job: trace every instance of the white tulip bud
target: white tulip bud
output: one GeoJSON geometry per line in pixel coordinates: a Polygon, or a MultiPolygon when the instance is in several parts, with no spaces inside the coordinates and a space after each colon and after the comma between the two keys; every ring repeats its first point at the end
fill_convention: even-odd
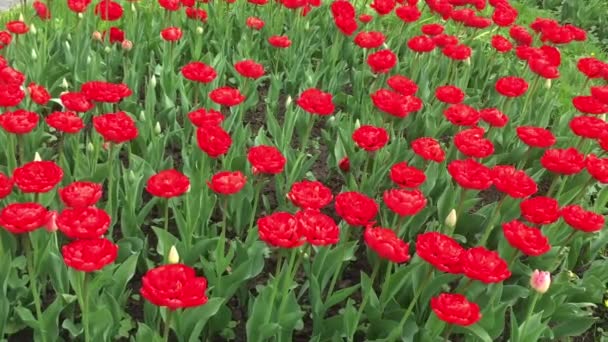
{"type": "Polygon", "coordinates": [[[42,161],[42,159],[39,153],[37,152],[36,152],[34,157],[34,161],[38,162],[41,161],[42,161]]]}
{"type": "Polygon", "coordinates": [[[87,57],[87,64],[91,64],[92,60],[91,56],[89,54],[87,57]]]}
{"type": "Polygon", "coordinates": [[[88,143],[86,148],[88,152],[94,152],[95,148],[93,144],[90,142],[88,143]]]}
{"type": "Polygon", "coordinates": [[[452,209],[448,215],[445,220],[445,225],[449,227],[449,228],[453,228],[456,226],[457,222],[457,214],[455,209],[452,209]]]}
{"type": "Polygon", "coordinates": [[[203,27],[200,27],[200,26],[196,28],[196,33],[200,35],[201,33],[202,35],[204,30],[203,27]]]}
{"type": "Polygon", "coordinates": [[[145,121],[146,119],[145,115],[145,111],[141,110],[143,111],[140,111],[139,118],[140,121],[145,121]]]}
{"type": "Polygon", "coordinates": [[[290,96],[288,96],[285,102],[285,106],[288,107],[289,107],[292,102],[292,97],[290,96]]]}
{"type": "Polygon", "coordinates": [[[361,127],[361,123],[358,118],[357,120],[356,118],[355,125],[355,129],[357,129],[361,127]]]}
{"type": "Polygon", "coordinates": [[[159,122],[156,122],[156,124],[154,128],[154,132],[158,135],[161,134],[162,131],[161,126],[159,122]]]}
{"type": "Polygon", "coordinates": [[[68,41],[65,41],[65,44],[66,48],[68,51],[71,50],[71,47],[68,41]]]}
{"type": "Polygon", "coordinates": [[[83,13],[78,13],[78,17],[79,19],[83,19],[84,16],[83,13]]]}
{"type": "Polygon", "coordinates": [[[112,50],[110,46],[106,46],[104,49],[104,50],[106,53],[110,53],[112,50]]]}
{"type": "Polygon", "coordinates": [[[62,82],[61,87],[65,89],[69,88],[69,85],[66,79],[67,78],[63,78],[62,82]]]}
{"type": "Polygon", "coordinates": [[[175,264],[179,263],[180,257],[177,250],[175,246],[171,246],[168,256],[168,263],[171,264],[175,264]]]}
{"type": "Polygon", "coordinates": [[[36,35],[37,34],[37,30],[34,24],[31,24],[30,27],[30,32],[34,35],[36,35]]]}
{"type": "Polygon", "coordinates": [[[137,12],[136,7],[134,3],[131,3],[131,10],[134,14],[135,13],[137,12]]]}
{"type": "Polygon", "coordinates": [[[469,56],[465,61],[465,62],[469,67],[471,64],[471,60],[469,56]]]}
{"type": "Polygon", "coordinates": [[[152,88],[155,88],[157,83],[157,81],[155,75],[152,75],[151,79],[150,77],[150,82],[149,82],[152,88]]]}
{"type": "Polygon", "coordinates": [[[38,57],[36,52],[33,48],[31,51],[31,56],[33,60],[37,60],[38,57]]]}
{"type": "Polygon", "coordinates": [[[20,13],[19,16],[19,21],[24,21],[24,18],[23,13],[20,13]]]}
{"type": "Polygon", "coordinates": [[[546,79],[544,86],[546,89],[550,89],[552,86],[552,80],[550,79],[546,79]]]}
{"type": "Polygon", "coordinates": [[[132,171],[134,170],[129,170],[129,175],[128,173],[129,179],[131,182],[135,182],[136,180],[136,176],[134,172],[132,171]]]}
{"type": "Polygon", "coordinates": [[[606,121],[607,117],[606,114],[601,114],[603,115],[599,115],[599,118],[604,121],[606,121]]]}

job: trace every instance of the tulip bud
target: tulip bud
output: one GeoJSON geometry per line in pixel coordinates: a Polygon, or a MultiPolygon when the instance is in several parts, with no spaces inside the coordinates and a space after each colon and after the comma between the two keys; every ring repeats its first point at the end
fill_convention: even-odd
{"type": "Polygon", "coordinates": [[[179,263],[180,257],[177,250],[175,246],[171,246],[168,256],[168,263],[171,264],[175,264],[179,263]]]}
{"type": "Polygon", "coordinates": [[[24,21],[24,18],[23,13],[20,13],[19,16],[19,21],[24,21]]]}
{"type": "Polygon", "coordinates": [[[305,30],[308,31],[310,30],[310,22],[308,21],[306,21],[305,26],[305,30]]]}
{"type": "Polygon", "coordinates": [[[66,39],[66,40],[71,41],[72,39],[71,35],[72,34],[68,33],[66,39]]]}
{"type": "Polygon", "coordinates": [[[93,144],[90,142],[88,143],[86,148],[88,152],[94,152],[95,148],[93,144]]]}
{"type": "Polygon", "coordinates": [[[35,35],[37,34],[37,30],[35,26],[33,25],[35,24],[31,24],[30,29],[31,34],[35,35]]]}
{"type": "Polygon", "coordinates": [[[145,121],[146,117],[145,116],[145,111],[141,110],[143,111],[140,111],[139,120],[141,121],[145,121]]]}
{"type": "Polygon", "coordinates": [[[129,179],[131,182],[135,182],[136,180],[136,176],[134,172],[132,171],[134,170],[129,170],[129,179]]]}
{"type": "Polygon", "coordinates": [[[361,127],[361,123],[358,118],[357,120],[356,118],[355,125],[355,129],[357,129],[361,127]]]}
{"type": "Polygon", "coordinates": [[[79,19],[83,19],[84,16],[83,13],[78,13],[78,17],[79,19]]]}
{"type": "Polygon", "coordinates": [[[159,135],[160,133],[161,135],[162,130],[159,122],[157,121],[155,126],[154,129],[155,134],[159,135]]]}
{"type": "Polygon", "coordinates": [[[92,35],[92,38],[93,40],[102,41],[103,38],[102,35],[99,31],[94,31],[92,35]]]}
{"type": "Polygon", "coordinates": [[[36,52],[33,48],[31,51],[31,56],[33,60],[37,60],[37,56],[38,57],[36,52]]]}
{"type": "Polygon", "coordinates": [[[131,3],[131,9],[133,13],[136,13],[137,12],[136,7],[134,3],[131,3]]]}
{"type": "Polygon", "coordinates": [[[606,121],[607,115],[605,114],[601,114],[603,115],[599,115],[599,118],[604,121],[606,121]]]}
{"type": "Polygon", "coordinates": [[[534,270],[532,274],[530,279],[530,283],[531,287],[539,293],[542,294],[546,293],[551,283],[551,279],[550,272],[544,271],[534,270]]]}
{"type": "Polygon", "coordinates": [[[288,96],[285,102],[285,106],[288,107],[289,107],[292,102],[292,97],[290,96],[288,96]]]}
{"type": "Polygon", "coordinates": [[[66,48],[68,51],[71,50],[71,47],[68,41],[65,41],[65,44],[66,48]]]}
{"type": "Polygon", "coordinates": [[[196,33],[200,35],[201,34],[203,34],[203,27],[200,27],[200,26],[196,28],[196,33]]]}
{"type": "Polygon", "coordinates": [[[465,64],[466,62],[467,66],[470,66],[471,64],[471,60],[469,56],[466,60],[465,58],[465,64]]]}
{"type": "Polygon", "coordinates": [[[544,86],[546,89],[550,89],[552,85],[552,80],[550,79],[546,79],[545,82],[544,86]]]}
{"type": "Polygon", "coordinates": [[[61,87],[65,89],[69,88],[69,84],[66,79],[67,78],[63,78],[61,85],[61,87]]]}
{"type": "Polygon", "coordinates": [[[348,157],[344,157],[339,161],[338,165],[341,171],[346,172],[344,173],[349,172],[350,168],[350,161],[348,157]]]}
{"type": "Polygon", "coordinates": [[[451,228],[451,229],[455,227],[457,223],[457,214],[455,209],[452,209],[446,218],[444,223],[447,227],[451,228]]]}
{"type": "Polygon", "coordinates": [[[608,309],[608,300],[607,298],[604,302],[605,307],[607,307],[608,309]]]}
{"type": "Polygon", "coordinates": [[[52,233],[58,230],[58,228],[56,224],[56,220],[58,215],[57,211],[49,211],[47,216],[46,218],[47,220],[44,227],[47,231],[52,233]]]}
{"type": "Polygon", "coordinates": [[[149,83],[152,88],[155,88],[157,83],[157,81],[155,75],[152,75],[152,76],[149,83]]]}
{"type": "Polygon", "coordinates": [[[106,46],[104,49],[104,50],[106,53],[110,53],[112,50],[110,46],[106,46]]]}
{"type": "Polygon", "coordinates": [[[42,161],[42,159],[39,153],[37,152],[36,152],[34,157],[34,161],[39,162],[37,161],[42,161]]]}
{"type": "Polygon", "coordinates": [[[122,45],[123,50],[128,51],[129,51],[133,48],[133,44],[132,41],[128,40],[124,40],[121,45],[122,45]]]}
{"type": "Polygon", "coordinates": [[[91,56],[89,54],[87,57],[87,64],[90,64],[92,60],[91,56]]]}

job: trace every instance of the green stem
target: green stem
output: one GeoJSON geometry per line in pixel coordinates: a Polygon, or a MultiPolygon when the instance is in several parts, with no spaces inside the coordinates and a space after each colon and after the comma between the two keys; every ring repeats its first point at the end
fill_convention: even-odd
{"type": "MultiPolygon", "coordinates": [[[[220,237],[218,242],[216,259],[218,266],[223,266],[225,254],[226,235],[227,227],[226,229],[227,223],[227,217],[228,215],[227,210],[228,204],[228,200],[227,196],[222,196],[222,223],[220,237]]],[[[225,270],[217,268],[217,277],[219,278],[224,271],[225,270]]]]}
{"type": "Polygon", "coordinates": [[[281,300],[278,313],[278,317],[281,317],[286,304],[290,286],[294,279],[298,268],[302,258],[298,256],[298,248],[293,248],[292,254],[289,261],[288,267],[286,271],[286,276],[285,281],[283,285],[281,300]]]}
{"type": "Polygon", "coordinates": [[[481,246],[485,246],[485,245],[493,230],[496,219],[496,217],[499,217],[500,211],[500,209],[504,203],[506,198],[505,194],[502,199],[499,201],[490,218],[490,222],[486,228],[484,234],[480,240],[478,245],[481,246]]]}
{"type": "Polygon", "coordinates": [[[315,123],[316,115],[310,115],[310,117],[308,121],[308,125],[306,129],[305,133],[302,139],[301,146],[300,148],[302,153],[306,152],[307,145],[311,135],[314,124],[315,123]]]}
{"type": "Polygon", "coordinates": [[[564,251],[568,246],[568,244],[572,241],[575,236],[577,232],[576,230],[573,230],[567,237],[561,245],[561,246],[556,256],[556,263],[554,267],[553,268],[554,270],[557,269],[562,262],[561,256],[564,251]]]}
{"type": "Polygon", "coordinates": [[[447,329],[444,334],[444,341],[449,341],[449,336],[450,336],[453,329],[454,325],[449,325],[447,329]]]}
{"type": "Polygon", "coordinates": [[[523,124],[527,116],[527,114],[526,110],[538,87],[541,77],[537,76],[534,80],[531,88],[529,93],[528,93],[521,112],[521,119],[520,124],[523,124]]]}
{"type": "Polygon", "coordinates": [[[546,195],[548,197],[552,197],[557,185],[558,184],[561,177],[557,174],[555,174],[552,182],[546,195]]]}
{"type": "MultiPolygon", "coordinates": [[[[371,288],[366,290],[368,291],[363,296],[362,302],[356,315],[356,323],[355,327],[359,325],[359,321],[366,305],[369,299],[369,295],[373,290],[373,285],[378,273],[380,267],[380,261],[378,261],[374,267],[372,273],[370,277],[370,280],[371,288]]],[[[356,332],[356,329],[354,329],[349,337],[348,341],[353,341],[355,332],[356,332]]]]}
{"type": "Polygon", "coordinates": [[[533,293],[532,302],[531,302],[529,307],[528,308],[524,322],[522,329],[522,333],[524,333],[526,329],[527,324],[535,308],[537,302],[540,295],[535,291],[533,293]]]}
{"type": "Polygon", "coordinates": [[[174,311],[168,308],[167,309],[166,314],[166,318],[164,327],[163,340],[164,342],[168,342],[169,338],[172,320],[173,312],[174,311]]]}
{"type": "Polygon", "coordinates": [[[81,287],[81,306],[82,322],[84,333],[85,342],[91,341],[90,334],[88,316],[88,301],[89,299],[87,287],[88,283],[88,272],[83,272],[81,287]]]}
{"type": "Polygon", "coordinates": [[[395,330],[394,328],[386,340],[390,341],[394,341],[398,339],[402,333],[404,326],[412,312],[419,298],[422,294],[425,288],[432,277],[433,270],[434,269],[430,268],[421,284],[416,290],[413,298],[404,315],[395,330]]]}
{"type": "Polygon", "coordinates": [[[509,268],[515,261],[519,255],[520,253],[518,249],[515,249],[514,253],[513,254],[509,260],[508,264],[509,268]]]}
{"type": "Polygon", "coordinates": [[[25,162],[25,153],[24,138],[22,134],[17,134],[18,156],[19,154],[19,165],[23,165],[25,162]]]}
{"type": "Polygon", "coordinates": [[[259,198],[261,194],[261,191],[263,187],[265,182],[263,178],[257,178],[258,177],[254,178],[254,180],[255,184],[254,189],[254,201],[249,226],[247,233],[247,238],[252,235],[253,235],[252,232],[255,221],[257,210],[259,203],[259,198]]]}
{"type": "Polygon", "coordinates": [[[526,151],[522,159],[518,165],[517,164],[517,169],[524,169],[525,165],[526,167],[527,162],[529,159],[532,152],[532,148],[530,146],[526,151]]]}
{"type": "MultiPolygon", "coordinates": [[[[33,259],[34,257],[30,240],[28,234],[21,234],[22,247],[24,251],[26,257],[27,269],[30,282],[30,287],[33,298],[34,303],[36,312],[36,317],[38,322],[42,323],[42,312],[41,305],[40,296],[38,288],[38,282],[36,270],[34,268],[35,263],[33,259]]],[[[40,334],[42,341],[46,341],[46,334],[42,330],[40,334]]]]}

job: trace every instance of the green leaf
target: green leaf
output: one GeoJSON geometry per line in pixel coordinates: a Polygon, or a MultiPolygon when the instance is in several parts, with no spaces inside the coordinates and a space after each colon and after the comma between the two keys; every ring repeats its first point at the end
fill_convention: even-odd
{"type": "Polygon", "coordinates": [[[206,304],[192,309],[184,310],[180,316],[185,326],[181,336],[189,336],[188,341],[193,342],[200,341],[200,335],[208,320],[217,313],[220,307],[224,304],[225,300],[224,298],[210,298],[206,304]]]}
{"type": "Polygon", "coordinates": [[[470,332],[478,338],[484,342],[493,342],[493,340],[488,333],[488,332],[478,325],[476,324],[475,324],[470,326],[462,327],[460,328],[470,332]]]}

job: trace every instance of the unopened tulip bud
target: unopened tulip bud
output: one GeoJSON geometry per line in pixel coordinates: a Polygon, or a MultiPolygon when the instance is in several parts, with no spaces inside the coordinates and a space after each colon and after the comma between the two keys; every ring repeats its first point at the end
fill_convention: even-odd
{"type": "Polygon", "coordinates": [[[110,46],[106,46],[104,49],[104,50],[106,53],[110,53],[112,50],[110,46]]]}
{"type": "Polygon", "coordinates": [[[530,284],[533,289],[539,293],[542,294],[546,293],[551,283],[551,279],[550,272],[544,271],[534,270],[531,276],[530,280],[530,284]]]}
{"type": "Polygon", "coordinates": [[[338,165],[341,171],[346,172],[344,173],[349,172],[350,168],[350,161],[348,157],[344,157],[339,161],[338,165]]]}
{"type": "Polygon", "coordinates": [[[91,55],[87,56],[87,64],[90,64],[92,60],[91,56],[89,56],[91,55]]]}
{"type": "Polygon", "coordinates": [[[203,27],[200,27],[200,26],[196,28],[196,33],[200,35],[201,34],[203,34],[203,27]]]}
{"type": "Polygon", "coordinates": [[[136,7],[134,3],[131,3],[131,10],[134,14],[135,13],[137,12],[136,7]]]}
{"type": "Polygon", "coordinates": [[[357,129],[361,127],[361,123],[358,118],[357,120],[356,118],[355,125],[355,129],[357,129]]]}
{"type": "Polygon", "coordinates": [[[466,60],[465,58],[465,62],[469,67],[471,64],[471,60],[469,56],[466,60]]]}
{"type": "Polygon", "coordinates": [[[171,264],[175,264],[179,263],[180,257],[177,250],[175,246],[171,246],[168,256],[168,263],[171,264]]]}
{"type": "Polygon", "coordinates": [[[71,47],[68,41],[66,41],[65,44],[66,48],[68,51],[71,50],[71,47]]]}
{"type": "Polygon", "coordinates": [[[457,222],[457,214],[455,209],[452,209],[448,215],[445,220],[445,225],[450,228],[454,228],[456,226],[457,222]]]}
{"type": "Polygon", "coordinates": [[[46,218],[47,220],[44,227],[48,232],[55,232],[59,229],[58,228],[56,224],[56,220],[58,215],[57,211],[49,211],[46,218]]]}
{"type": "Polygon", "coordinates": [[[66,40],[71,41],[72,39],[71,35],[69,32],[66,37],[66,40]]]}
{"type": "Polygon", "coordinates": [[[37,161],[42,161],[42,159],[39,153],[37,152],[36,152],[34,157],[34,161],[39,162],[37,161]]]}
{"type": "Polygon", "coordinates": [[[86,148],[88,152],[94,152],[95,148],[93,144],[90,142],[88,143],[86,148]]]}
{"type": "Polygon", "coordinates": [[[161,134],[162,130],[159,122],[156,122],[156,124],[154,128],[155,135],[156,134],[158,135],[161,134]]]}
{"type": "Polygon", "coordinates": [[[33,48],[31,51],[31,56],[33,60],[37,60],[38,57],[36,52],[33,48]]]}
{"type": "Polygon", "coordinates": [[[66,79],[67,78],[63,78],[61,85],[61,87],[65,89],[69,88],[69,84],[66,79]]]}
{"type": "Polygon", "coordinates": [[[305,26],[305,30],[308,31],[310,30],[310,22],[308,21],[306,21],[305,26]]]}
{"type": "Polygon", "coordinates": [[[20,13],[19,16],[19,21],[24,21],[24,18],[23,13],[20,13]]]}
{"type": "Polygon", "coordinates": [[[546,89],[550,89],[552,86],[552,80],[550,79],[546,79],[545,82],[544,86],[546,89]]]}
{"type": "Polygon", "coordinates": [[[150,80],[150,85],[153,89],[154,87],[155,89],[157,82],[155,75],[152,75],[152,76],[150,80]]]}
{"type": "Polygon", "coordinates": [[[599,118],[604,121],[606,121],[607,116],[605,115],[607,114],[601,114],[603,115],[599,115],[599,118]]]}
{"type": "Polygon", "coordinates": [[[186,192],[186,193],[190,193],[191,189],[191,185],[188,185],[186,192]]]}
{"type": "Polygon", "coordinates": [[[288,107],[289,107],[292,102],[292,97],[290,96],[288,96],[285,102],[285,106],[288,107]]]}
{"type": "Polygon", "coordinates": [[[78,13],[78,17],[79,19],[83,19],[84,16],[83,13],[78,13]]]}
{"type": "Polygon", "coordinates": [[[132,41],[128,40],[124,40],[121,45],[122,45],[123,50],[128,51],[129,51],[133,48],[133,44],[132,41]]]}
{"type": "Polygon", "coordinates": [[[145,111],[141,110],[143,111],[140,111],[139,120],[141,121],[145,121],[146,119],[145,115],[145,111]]]}
{"type": "Polygon", "coordinates": [[[103,37],[101,33],[98,31],[94,31],[92,34],[92,38],[93,40],[102,41],[103,37]]]}
{"type": "Polygon", "coordinates": [[[136,176],[134,172],[132,171],[134,170],[129,170],[129,175],[128,173],[129,179],[131,182],[135,182],[136,180],[136,176]]]}

